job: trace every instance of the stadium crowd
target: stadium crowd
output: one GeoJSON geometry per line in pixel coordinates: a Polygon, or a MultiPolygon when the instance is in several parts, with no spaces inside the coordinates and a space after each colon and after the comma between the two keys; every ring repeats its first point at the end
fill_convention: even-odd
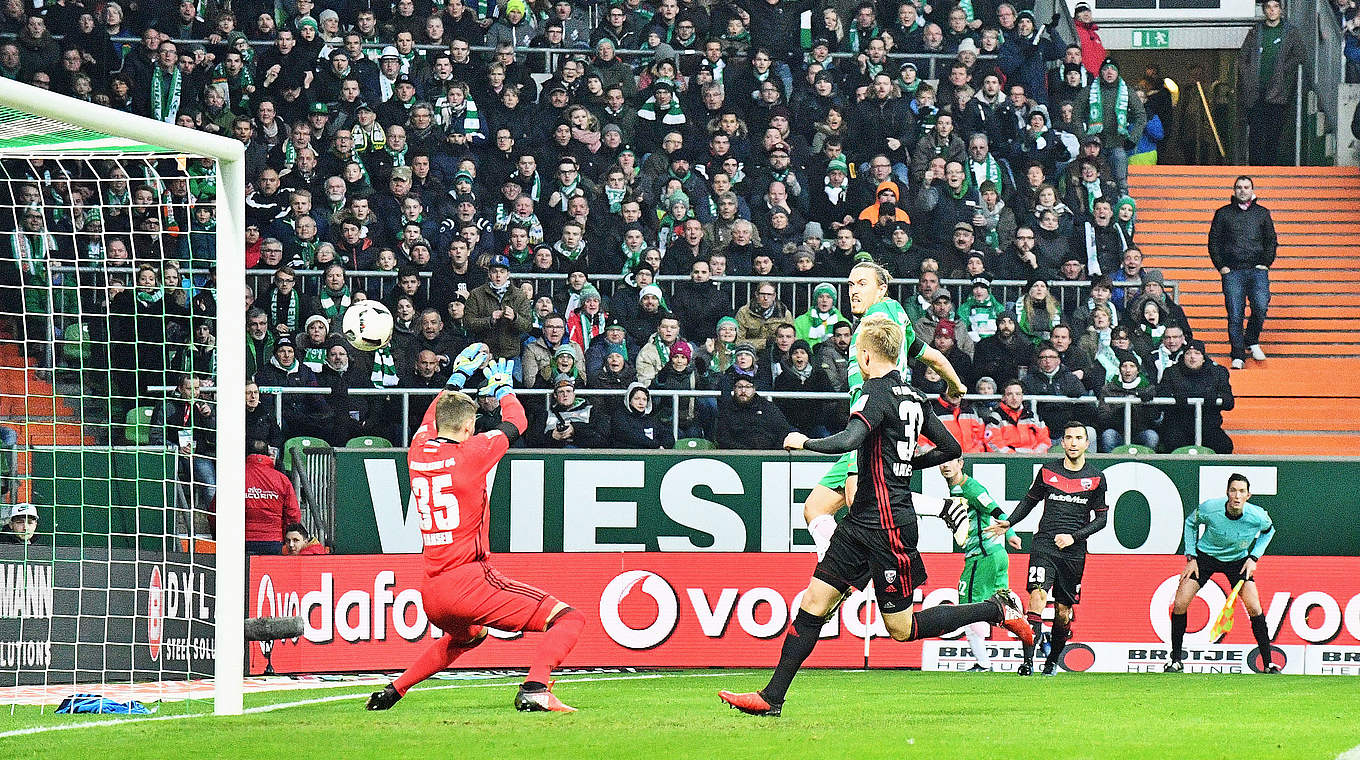
{"type": "MultiPolygon", "coordinates": [[[[1209,359],[1157,270],[1144,267],[1136,242],[1137,204],[1128,194],[1128,164],[1153,162],[1173,112],[1159,73],[1133,80],[1103,48],[1087,5],[1077,4],[1073,40],[1020,3],[766,0],[723,3],[635,0],[607,3],[402,1],[179,2],[158,16],[156,4],[92,6],[72,0],[38,10],[10,1],[0,14],[0,75],[245,143],[247,159],[248,435],[275,445],[301,434],[340,444],[362,434],[405,442],[398,395],[351,394],[351,390],[442,388],[452,356],[472,340],[515,362],[517,386],[552,390],[532,400],[528,446],[670,448],[673,427],[726,448],[776,448],[790,428],[815,436],[844,423],[846,402],[769,399],[769,391],[845,391],[851,325],[841,287],[855,262],[877,261],[908,286],[898,292],[920,338],[944,352],[970,388],[1000,401],[935,405],[968,451],[1046,451],[1068,417],[1087,420],[1105,450],[1124,442],[1122,397],[1173,396],[1177,405],[1134,407],[1134,441],[1168,451],[1194,441],[1192,398],[1204,398],[1204,444],[1230,452],[1220,413],[1233,406],[1227,371],[1209,359]],[[356,352],[338,333],[344,309],[363,298],[382,300],[397,319],[393,343],[375,353],[356,352]],[[719,397],[682,398],[677,422],[653,390],[719,390],[719,397]],[[262,388],[329,388],[329,394],[283,394],[281,419],[262,388]],[[1030,404],[1026,396],[1096,397],[1100,404],[1030,404]],[[994,280],[1024,282],[1008,299],[994,280]]],[[[115,335],[109,362],[117,394],[159,407],[165,428],[196,428],[201,386],[171,373],[210,377],[218,357],[211,319],[215,181],[204,162],[6,162],[16,213],[0,284],[8,313],[64,296],[56,262],[135,268],[67,279],[96,343],[115,335]],[[169,404],[151,387],[179,385],[169,404]]],[[[918,365],[910,381],[938,393],[942,379],[918,365]]],[[[30,319],[14,329],[46,338],[44,319],[30,319]]]]}

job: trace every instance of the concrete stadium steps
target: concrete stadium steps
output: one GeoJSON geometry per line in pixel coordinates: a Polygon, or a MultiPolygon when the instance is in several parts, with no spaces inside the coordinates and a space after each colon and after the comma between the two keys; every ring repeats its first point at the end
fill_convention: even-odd
{"type": "Polygon", "coordinates": [[[1138,200],[1138,243],[1145,253],[1145,266],[1160,268],[1166,277],[1177,282],[1181,301],[1196,333],[1219,362],[1227,366],[1229,350],[1220,277],[1210,263],[1206,245],[1213,212],[1229,200],[1233,181],[1240,173],[1253,176],[1257,192],[1275,220],[1280,246],[1271,274],[1272,304],[1261,344],[1268,357],[1265,362],[1247,361],[1247,369],[1230,373],[1237,406],[1225,416],[1225,426],[1239,454],[1347,455],[1360,449],[1360,331],[1353,329],[1360,319],[1360,266],[1355,262],[1356,240],[1360,238],[1360,173],[1352,168],[1314,167],[1289,168],[1156,166],[1131,168],[1131,194],[1138,200]]]}

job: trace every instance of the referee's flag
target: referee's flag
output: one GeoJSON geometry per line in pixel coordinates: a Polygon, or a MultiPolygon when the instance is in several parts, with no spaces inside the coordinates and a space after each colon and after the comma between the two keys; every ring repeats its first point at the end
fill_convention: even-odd
{"type": "Polygon", "coordinates": [[[1222,610],[1212,625],[1210,631],[1210,639],[1213,643],[1217,643],[1232,629],[1234,621],[1234,607],[1245,580],[1239,580],[1233,588],[1226,600],[1222,610]]]}

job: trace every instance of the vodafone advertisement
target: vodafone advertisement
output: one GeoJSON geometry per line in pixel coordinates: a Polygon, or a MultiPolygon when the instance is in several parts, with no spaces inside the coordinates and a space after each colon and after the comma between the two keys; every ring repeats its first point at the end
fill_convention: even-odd
{"type": "MultiPolygon", "coordinates": [[[[590,621],[567,666],[768,667],[777,661],[783,633],[815,564],[812,553],[696,553],[524,554],[495,555],[493,562],[506,576],[538,587],[586,613],[590,621]]],[[[421,605],[421,556],[391,555],[252,557],[248,613],[253,616],[300,615],[306,620],[304,637],[275,643],[271,661],[279,673],[396,670],[409,665],[430,639],[443,634],[427,620],[421,605]]],[[[1291,672],[1360,673],[1360,557],[1265,557],[1258,568],[1258,584],[1272,640],[1291,672]]],[[[1088,557],[1073,639],[1070,669],[1126,671],[1164,658],[1170,630],[1169,609],[1184,560],[1180,556],[1094,555],[1088,557]]],[[[810,667],[862,667],[865,662],[866,605],[870,623],[869,666],[951,668],[960,661],[950,641],[894,643],[862,594],[854,594],[825,625],[810,667]]],[[[1186,647],[1208,669],[1259,662],[1245,612],[1238,606],[1237,624],[1218,648],[1208,646],[1207,627],[1226,601],[1223,587],[1210,583],[1191,608],[1186,647]]],[[[538,636],[499,633],[457,661],[461,667],[526,667],[538,636]]],[[[955,585],[963,562],[961,554],[923,554],[930,577],[916,598],[924,606],[957,601],[955,585]]],[[[1022,591],[1027,557],[1011,555],[1011,587],[1022,591]]],[[[992,643],[1003,661],[1018,642],[994,627],[992,643]]],[[[265,661],[259,644],[251,644],[251,673],[263,672],[265,661]]]]}

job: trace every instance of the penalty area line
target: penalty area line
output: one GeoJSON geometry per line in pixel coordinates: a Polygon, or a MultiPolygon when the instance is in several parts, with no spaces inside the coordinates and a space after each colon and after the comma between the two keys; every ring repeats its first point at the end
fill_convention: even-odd
{"type": "MultiPolygon", "coordinates": [[[[78,729],[125,725],[137,723],[210,717],[212,713],[190,713],[186,714],[132,718],[120,720],[88,721],[67,724],[31,727],[0,732],[0,739],[43,733],[78,729]]],[[[749,675],[749,672],[733,672],[686,674],[642,674],[614,677],[589,677],[556,679],[557,684],[620,681],[692,678],[707,678],[749,675]]],[[[365,693],[354,693],[266,705],[243,709],[243,714],[248,715],[266,713],[296,707],[365,698],[369,695],[365,693]]],[[[418,691],[440,691],[444,690],[505,687],[514,683],[501,682],[497,683],[482,682],[469,684],[449,684],[426,687],[418,691]]],[[[1343,760],[1353,760],[1348,756],[1343,760]]]]}
{"type": "Polygon", "coordinates": [[[1338,755],[1337,760],[1360,760],[1360,745],[1358,745],[1338,755]]]}

